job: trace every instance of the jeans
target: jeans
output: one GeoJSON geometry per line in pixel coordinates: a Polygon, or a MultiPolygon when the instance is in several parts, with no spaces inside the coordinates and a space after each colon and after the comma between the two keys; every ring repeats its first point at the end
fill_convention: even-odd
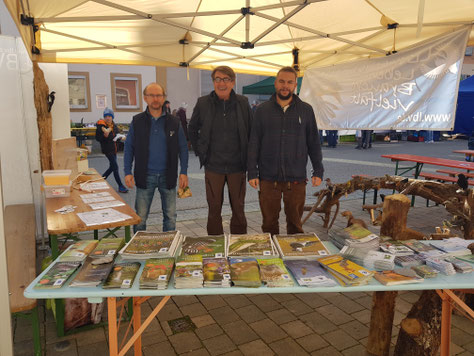
{"type": "Polygon", "coordinates": [[[109,167],[106,171],[102,176],[106,179],[113,171],[114,177],[120,189],[123,185],[119,174],[119,170],[117,162],[117,157],[115,153],[107,153],[109,154],[105,154],[105,155],[109,161],[109,167]]]}
{"type": "Polygon", "coordinates": [[[149,174],[146,179],[147,189],[137,188],[135,207],[137,215],[141,218],[141,222],[134,226],[134,232],[146,230],[146,224],[156,187],[160,194],[163,218],[163,231],[171,231],[176,230],[176,187],[172,189],[167,189],[166,180],[166,174],[149,174]]]}
{"type": "Polygon", "coordinates": [[[327,135],[328,147],[333,147],[335,148],[337,144],[337,138],[338,130],[327,130],[327,135]]]}

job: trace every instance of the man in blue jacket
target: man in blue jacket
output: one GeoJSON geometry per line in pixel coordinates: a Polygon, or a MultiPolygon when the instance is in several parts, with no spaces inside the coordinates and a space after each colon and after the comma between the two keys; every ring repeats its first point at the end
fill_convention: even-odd
{"type": "Polygon", "coordinates": [[[306,168],[308,156],[312,164],[312,186],[320,186],[323,175],[322,155],[318,131],[313,110],[310,105],[302,101],[294,93],[297,83],[297,72],[291,67],[284,67],[278,73],[274,84],[276,92],[269,101],[262,104],[257,108],[252,126],[249,144],[248,157],[248,174],[249,184],[255,189],[260,188],[259,201],[262,214],[262,231],[274,234],[279,234],[279,217],[282,195],[287,223],[287,234],[303,233],[301,221],[304,206],[306,190],[306,168]]]}
{"type": "Polygon", "coordinates": [[[187,142],[182,128],[178,119],[165,111],[164,104],[167,95],[158,83],[151,83],[144,90],[144,100],[148,105],[146,111],[134,116],[125,142],[124,153],[125,184],[130,188],[137,186],[135,210],[142,220],[140,224],[134,226],[134,232],[141,230],[146,230],[146,222],[156,188],[160,193],[163,217],[163,231],[169,231],[176,230],[176,188],[178,176],[178,157],[180,162],[179,188],[185,188],[188,184],[187,170],[188,164],[188,155],[187,142]],[[134,171],[132,176],[132,165],[135,159],[134,171]]]}

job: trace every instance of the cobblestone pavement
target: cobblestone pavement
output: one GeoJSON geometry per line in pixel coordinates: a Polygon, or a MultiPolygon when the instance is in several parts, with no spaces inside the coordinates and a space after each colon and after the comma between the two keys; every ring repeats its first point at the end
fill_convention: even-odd
{"type": "MultiPolygon", "coordinates": [[[[223,355],[233,356],[242,355],[331,355],[364,355],[368,337],[372,297],[371,293],[351,292],[349,287],[346,293],[331,293],[191,296],[172,297],[142,336],[143,355],[150,356],[184,355],[188,356],[223,355]],[[196,330],[173,334],[167,322],[188,315],[196,326],[196,330]]],[[[102,326],[60,338],[55,335],[55,325],[51,310],[47,310],[41,300],[40,311],[42,346],[47,356],[99,356],[108,354],[107,327],[102,326]]],[[[442,206],[426,207],[424,200],[419,198],[415,208],[410,209],[408,225],[416,230],[430,232],[445,219],[450,218],[442,206]]],[[[451,351],[453,355],[474,355],[474,323],[455,313],[453,319],[451,351]]],[[[28,321],[21,318],[13,320],[15,351],[16,356],[33,355],[31,326],[28,321]]],[[[186,214],[179,213],[178,229],[185,234],[201,235],[206,233],[206,210],[195,209],[186,214]]],[[[419,292],[403,291],[398,294],[393,328],[392,348],[397,339],[400,323],[418,297],[419,292]]],[[[357,194],[341,201],[341,211],[350,210],[357,216],[369,222],[369,215],[361,210],[362,199],[357,194]]],[[[257,204],[247,205],[249,233],[260,232],[261,217],[257,204]]],[[[314,214],[304,226],[306,231],[314,231],[323,239],[327,239],[327,232],[322,228],[321,219],[314,214]]],[[[147,315],[161,298],[155,296],[142,306],[143,316],[147,315]]],[[[345,219],[338,217],[335,226],[345,227],[345,219]]],[[[226,214],[224,222],[227,233],[230,217],[226,214]]],[[[162,226],[151,224],[150,229],[160,230],[162,226]]],[[[286,231],[283,223],[280,231],[286,231]]],[[[126,353],[133,356],[133,350],[126,353]]],[[[282,215],[279,221],[285,221],[282,215]]]]}

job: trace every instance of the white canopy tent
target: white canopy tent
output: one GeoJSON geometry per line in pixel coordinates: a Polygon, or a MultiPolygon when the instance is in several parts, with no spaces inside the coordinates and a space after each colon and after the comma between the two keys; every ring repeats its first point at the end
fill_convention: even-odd
{"type": "MultiPolygon", "coordinates": [[[[356,60],[383,56],[415,46],[419,43],[452,31],[463,25],[472,25],[474,18],[474,0],[395,0],[235,0],[231,1],[213,0],[188,0],[184,1],[164,0],[65,0],[61,1],[39,0],[4,0],[21,33],[26,46],[33,49],[32,59],[41,62],[140,64],[167,66],[187,66],[207,69],[226,63],[239,72],[273,74],[282,66],[298,64],[301,71],[308,69],[356,60]]],[[[469,42],[474,46],[474,31],[470,31],[469,42]]]]}

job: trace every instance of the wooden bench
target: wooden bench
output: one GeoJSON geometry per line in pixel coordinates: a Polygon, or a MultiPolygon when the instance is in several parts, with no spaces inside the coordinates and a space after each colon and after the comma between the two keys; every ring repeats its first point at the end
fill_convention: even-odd
{"type": "MultiPolygon", "coordinates": [[[[441,174],[425,173],[423,172],[419,174],[419,177],[422,177],[428,180],[436,180],[442,182],[450,182],[455,183],[459,180],[457,179],[459,178],[441,174]]],[[[468,184],[470,185],[474,185],[474,180],[468,180],[468,184]]]]}
{"type": "Polygon", "coordinates": [[[437,173],[442,173],[447,174],[450,176],[454,177],[460,174],[464,174],[467,178],[474,178],[474,173],[470,173],[458,171],[446,169],[439,169],[441,170],[436,170],[437,173]]]}
{"type": "MultiPolygon", "coordinates": [[[[358,177],[367,178],[373,178],[372,176],[364,174],[356,174],[358,175],[353,175],[350,177],[354,178],[358,177]]],[[[374,193],[373,202],[374,205],[377,204],[377,200],[378,190],[376,189],[374,189],[374,193]]],[[[365,205],[366,201],[366,194],[367,190],[364,190],[363,193],[363,205],[365,205]]]]}
{"type": "Polygon", "coordinates": [[[33,329],[34,353],[35,356],[41,356],[41,349],[40,334],[37,303],[36,299],[28,299],[24,297],[23,293],[25,289],[36,277],[36,242],[35,237],[36,233],[35,214],[35,209],[33,204],[25,204],[6,206],[4,211],[5,233],[8,273],[8,281],[10,298],[10,305],[11,313],[17,316],[24,316],[31,317],[33,329]]]}

